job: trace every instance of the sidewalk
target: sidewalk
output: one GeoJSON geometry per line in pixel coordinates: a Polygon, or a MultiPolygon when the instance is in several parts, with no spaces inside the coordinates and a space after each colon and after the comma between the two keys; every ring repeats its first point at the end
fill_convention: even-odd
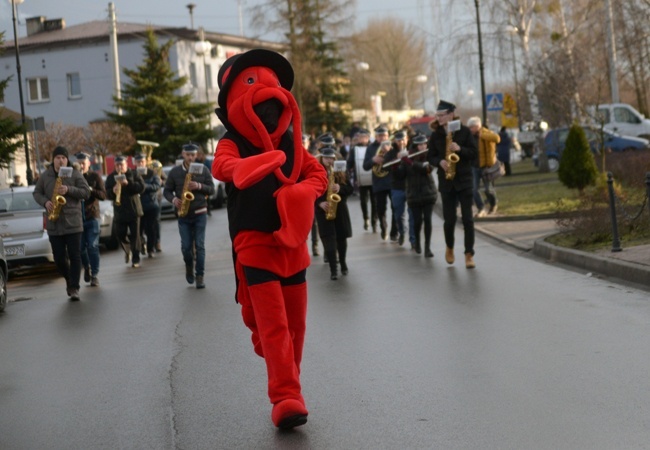
{"type": "Polygon", "coordinates": [[[557,246],[545,242],[543,238],[559,232],[554,219],[510,220],[500,218],[496,220],[484,219],[475,220],[475,227],[477,231],[516,248],[522,251],[529,251],[533,254],[544,259],[573,266],[583,270],[641,285],[645,288],[650,288],[650,245],[646,245],[626,248],[619,252],[612,252],[606,249],[595,252],[585,252],[557,246]]]}

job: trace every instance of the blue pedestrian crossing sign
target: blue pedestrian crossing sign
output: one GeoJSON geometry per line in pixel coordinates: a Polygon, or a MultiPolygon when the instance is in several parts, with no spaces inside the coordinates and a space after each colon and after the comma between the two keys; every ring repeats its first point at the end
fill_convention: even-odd
{"type": "Polygon", "coordinates": [[[486,97],[487,111],[499,111],[503,110],[503,104],[504,106],[503,97],[503,93],[493,93],[491,94],[487,94],[486,97]]]}

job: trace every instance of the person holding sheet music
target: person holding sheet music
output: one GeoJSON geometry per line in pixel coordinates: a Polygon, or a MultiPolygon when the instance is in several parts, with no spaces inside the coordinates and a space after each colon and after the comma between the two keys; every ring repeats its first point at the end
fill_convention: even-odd
{"type": "Polygon", "coordinates": [[[210,171],[204,164],[195,162],[199,146],[189,143],[182,146],[182,154],[183,162],[170,170],[162,195],[176,208],[178,213],[184,209],[185,190],[191,192],[193,198],[190,202],[186,214],[179,214],[178,221],[179,232],[181,240],[181,249],[186,269],[186,281],[190,284],[196,283],[196,289],[205,289],[204,279],[205,251],[205,233],[207,222],[207,199],[216,191],[210,171]]]}
{"type": "Polygon", "coordinates": [[[335,281],[338,277],[337,252],[342,275],[348,275],[348,268],[346,260],[347,248],[347,239],[352,236],[352,227],[346,200],[348,196],[352,195],[354,189],[347,179],[346,162],[342,160],[336,160],[336,152],[335,148],[327,146],[320,149],[320,153],[317,157],[325,168],[331,181],[326,192],[315,201],[315,215],[318,225],[319,235],[325,250],[325,254],[330,267],[331,279],[335,281]],[[336,217],[328,220],[327,213],[334,205],[328,199],[328,193],[338,194],[340,200],[336,205],[336,217]]]}
{"type": "Polygon", "coordinates": [[[80,279],[82,266],[81,259],[81,239],[83,231],[83,221],[82,204],[90,195],[90,189],[83,175],[70,164],[68,152],[65,147],[58,146],[54,150],[52,156],[52,163],[40,176],[34,189],[33,196],[37,203],[44,207],[47,211],[46,227],[54,258],[57,269],[66,281],[66,292],[72,301],[79,300],[80,279]]]}

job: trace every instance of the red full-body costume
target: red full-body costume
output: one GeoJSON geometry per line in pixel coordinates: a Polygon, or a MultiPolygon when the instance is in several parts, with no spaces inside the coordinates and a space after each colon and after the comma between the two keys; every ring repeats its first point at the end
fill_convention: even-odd
{"type": "Polygon", "coordinates": [[[229,224],[237,284],[236,299],[241,306],[244,323],[250,329],[255,352],[265,359],[268,376],[268,392],[272,405],[272,421],[279,428],[291,428],[306,423],[308,414],[302,394],[299,375],[304,341],[307,306],[307,286],[304,275],[310,261],[306,242],[313,222],[314,202],[327,188],[328,181],[325,170],[302,146],[300,113],[295,100],[289,91],[293,83],[293,69],[287,60],[276,52],[256,49],[228,58],[219,72],[219,108],[215,111],[228,130],[218,144],[212,168],[214,177],[227,183],[229,224]]]}

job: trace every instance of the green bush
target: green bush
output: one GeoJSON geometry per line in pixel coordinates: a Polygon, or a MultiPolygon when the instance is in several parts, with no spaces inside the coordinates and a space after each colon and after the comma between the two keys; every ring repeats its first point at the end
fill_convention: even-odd
{"type": "Polygon", "coordinates": [[[574,124],[571,128],[567,137],[565,147],[560,160],[558,175],[559,180],[567,187],[571,189],[578,189],[582,195],[587,186],[594,185],[598,174],[598,170],[585,133],[581,126],[574,124]]]}

